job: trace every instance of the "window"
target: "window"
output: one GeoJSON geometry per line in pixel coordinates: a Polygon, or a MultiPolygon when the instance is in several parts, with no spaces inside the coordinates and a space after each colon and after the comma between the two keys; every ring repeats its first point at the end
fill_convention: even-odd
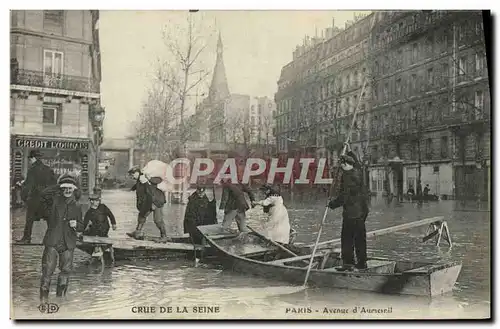
{"type": "Polygon", "coordinates": [[[43,69],[44,75],[56,76],[62,74],[63,72],[63,54],[64,53],[55,51],[49,50],[44,50],[44,64],[43,69]]]}
{"type": "Polygon", "coordinates": [[[427,105],[427,113],[426,117],[429,122],[432,122],[433,118],[432,119],[433,111],[433,105],[432,101],[429,101],[427,105]]]}
{"type": "Polygon", "coordinates": [[[396,63],[396,67],[397,69],[401,69],[403,64],[403,54],[402,49],[398,49],[397,54],[396,63]]]}
{"type": "Polygon", "coordinates": [[[359,96],[355,95],[353,97],[353,104],[354,108],[356,108],[358,104],[358,97],[359,96]]]}
{"type": "Polygon", "coordinates": [[[435,41],[433,36],[429,37],[428,42],[428,46],[427,53],[428,51],[428,56],[433,56],[434,52],[434,45],[435,41]]]}
{"type": "Polygon", "coordinates": [[[449,64],[447,63],[443,63],[442,66],[442,73],[441,71],[442,78],[444,85],[448,85],[450,80],[449,79],[449,64]]]}
{"type": "Polygon", "coordinates": [[[410,110],[410,120],[412,123],[418,119],[417,116],[418,116],[417,109],[415,106],[412,106],[410,110]]]}
{"type": "Polygon", "coordinates": [[[427,71],[427,80],[429,81],[427,81],[430,86],[433,86],[434,84],[434,73],[433,68],[429,68],[427,71]]]}
{"type": "Polygon", "coordinates": [[[481,36],[482,36],[482,22],[476,22],[475,26],[476,34],[476,35],[481,36]]]}
{"type": "Polygon", "coordinates": [[[448,137],[446,136],[442,136],[441,139],[441,158],[448,158],[448,137]]]}
{"type": "Polygon", "coordinates": [[[386,84],[385,82],[383,91],[384,93],[384,102],[387,102],[389,97],[388,93],[389,89],[389,86],[387,82],[386,84]]]}
{"type": "Polygon", "coordinates": [[[402,90],[401,79],[402,78],[398,78],[396,81],[396,90],[397,96],[401,97],[402,90]]]}
{"type": "Polygon", "coordinates": [[[429,137],[426,141],[426,157],[429,161],[432,157],[432,139],[430,138],[429,137]]]}
{"type": "Polygon", "coordinates": [[[412,141],[410,144],[410,159],[412,160],[416,160],[417,158],[417,143],[416,141],[412,141]]]}
{"type": "Polygon", "coordinates": [[[483,69],[484,69],[484,57],[482,54],[476,53],[475,56],[475,71],[480,74],[481,74],[483,69]]]}
{"type": "Polygon", "coordinates": [[[373,147],[373,156],[372,158],[374,161],[375,164],[378,160],[379,158],[378,150],[378,146],[376,145],[374,146],[373,147]]]}
{"type": "Polygon", "coordinates": [[[357,79],[359,78],[358,75],[358,71],[355,71],[354,76],[354,86],[357,87],[358,87],[359,80],[357,79]]]}
{"type": "Polygon", "coordinates": [[[417,43],[413,43],[412,50],[412,63],[415,63],[418,59],[418,45],[417,43]]]}
{"type": "Polygon", "coordinates": [[[465,35],[465,28],[466,22],[462,22],[462,24],[459,24],[458,29],[459,39],[460,41],[464,39],[465,35]]]}
{"type": "Polygon", "coordinates": [[[44,124],[55,125],[60,125],[61,123],[61,110],[60,105],[56,104],[43,104],[42,111],[42,121],[44,124]]]}
{"type": "Polygon", "coordinates": [[[62,35],[63,29],[64,10],[44,10],[43,15],[43,26],[44,30],[51,32],[55,32],[62,35]]]}
{"type": "Polygon", "coordinates": [[[458,69],[458,75],[460,75],[461,76],[466,74],[466,57],[464,56],[459,58],[458,69]]]}
{"type": "Polygon", "coordinates": [[[441,51],[442,53],[446,53],[449,49],[448,42],[449,44],[449,39],[447,30],[446,29],[443,33],[442,38],[443,38],[442,40],[441,51]]]}
{"type": "Polygon", "coordinates": [[[385,142],[382,146],[382,150],[383,154],[384,157],[388,158],[389,154],[389,145],[386,143],[385,142]]]}
{"type": "Polygon", "coordinates": [[[475,106],[477,110],[482,110],[484,107],[484,95],[482,91],[476,91],[475,94],[475,106]]]}
{"type": "Polygon", "coordinates": [[[414,92],[416,91],[417,87],[417,76],[416,74],[412,74],[411,77],[411,91],[414,92]]]}

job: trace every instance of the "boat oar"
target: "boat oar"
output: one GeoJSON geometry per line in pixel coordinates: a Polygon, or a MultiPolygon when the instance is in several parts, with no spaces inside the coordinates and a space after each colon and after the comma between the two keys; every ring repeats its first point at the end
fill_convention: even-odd
{"type": "MultiPolygon", "coordinates": [[[[286,248],[280,244],[274,241],[269,239],[258,232],[251,227],[247,225],[247,229],[248,228],[259,237],[272,244],[278,247],[282,250],[295,257],[298,257],[298,255],[286,248]]],[[[308,262],[304,260],[302,261],[308,264],[308,262]]]]}

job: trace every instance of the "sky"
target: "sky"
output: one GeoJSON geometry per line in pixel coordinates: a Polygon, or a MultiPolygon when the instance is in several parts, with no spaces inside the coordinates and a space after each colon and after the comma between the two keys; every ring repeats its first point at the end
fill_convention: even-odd
{"type": "MultiPolygon", "coordinates": [[[[276,91],[281,68],[292,60],[292,53],[297,45],[301,44],[306,35],[313,36],[330,26],[344,27],[346,22],[361,12],[345,11],[321,11],[199,11],[194,17],[196,24],[200,29],[196,32],[207,46],[200,57],[200,67],[212,71],[216,60],[216,46],[218,34],[220,31],[224,47],[224,61],[230,93],[236,93],[254,96],[266,96],[273,98],[276,91]]],[[[132,135],[131,122],[135,120],[143,102],[158,59],[169,60],[169,53],[163,40],[163,30],[172,38],[178,37],[180,43],[184,39],[187,13],[183,11],[104,11],[100,13],[99,28],[101,51],[102,83],[101,81],[102,105],[106,108],[105,131],[105,138],[122,138],[132,135]]],[[[211,73],[204,83],[199,85],[199,89],[191,91],[193,98],[207,91],[211,78],[211,73]]],[[[190,108],[187,113],[195,110],[190,108]]]]}

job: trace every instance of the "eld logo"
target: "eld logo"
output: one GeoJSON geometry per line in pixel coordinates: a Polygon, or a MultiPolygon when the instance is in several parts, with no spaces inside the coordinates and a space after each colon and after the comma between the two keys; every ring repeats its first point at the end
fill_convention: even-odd
{"type": "Polygon", "coordinates": [[[43,303],[38,306],[39,311],[42,313],[50,314],[57,313],[59,309],[59,307],[57,304],[53,303],[43,303]]]}

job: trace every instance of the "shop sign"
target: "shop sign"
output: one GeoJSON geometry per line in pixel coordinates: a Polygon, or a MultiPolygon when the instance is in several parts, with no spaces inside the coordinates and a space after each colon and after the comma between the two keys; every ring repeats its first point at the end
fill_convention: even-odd
{"type": "Polygon", "coordinates": [[[15,146],[18,147],[30,148],[51,149],[75,149],[73,150],[85,149],[83,150],[89,149],[89,141],[72,141],[50,140],[46,140],[31,138],[15,138],[15,146]]]}

